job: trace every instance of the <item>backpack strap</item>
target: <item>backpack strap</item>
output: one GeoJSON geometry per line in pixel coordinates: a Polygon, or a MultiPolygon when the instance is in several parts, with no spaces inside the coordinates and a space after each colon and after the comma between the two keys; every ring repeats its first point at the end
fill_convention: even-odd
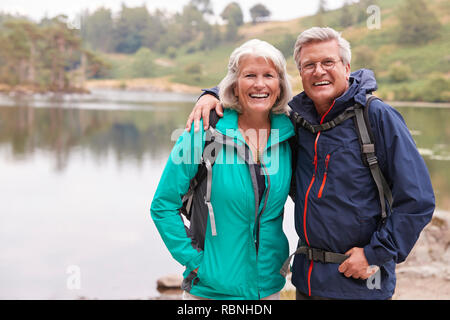
{"type": "Polygon", "coordinates": [[[296,251],[289,256],[285,261],[281,269],[280,270],[280,274],[284,277],[286,277],[290,266],[290,262],[293,257],[298,254],[304,254],[308,260],[313,261],[317,261],[323,263],[329,263],[340,264],[346,260],[350,256],[343,254],[327,251],[320,249],[307,246],[299,246],[296,251]]]}
{"type": "Polygon", "coordinates": [[[314,134],[320,131],[324,131],[329,130],[335,127],[341,123],[354,116],[355,105],[348,108],[342,113],[331,121],[318,125],[313,125],[311,124],[296,112],[291,112],[290,117],[292,123],[293,123],[295,132],[295,136],[291,137],[288,141],[291,148],[291,155],[292,174],[289,195],[295,203],[296,188],[295,180],[295,172],[297,164],[298,150],[297,142],[298,140],[298,131],[299,125],[314,134]]]}
{"type": "MultiPolygon", "coordinates": [[[[386,204],[385,199],[392,208],[393,199],[391,190],[379,166],[375,151],[375,140],[371,128],[368,113],[369,106],[372,101],[379,98],[370,94],[367,96],[365,108],[360,104],[356,104],[352,107],[346,109],[343,113],[331,121],[321,125],[312,125],[295,112],[291,113],[291,121],[293,122],[295,130],[295,139],[298,139],[298,125],[313,133],[328,130],[348,119],[354,116],[354,121],[360,144],[363,163],[370,168],[370,171],[377,188],[379,194],[381,209],[381,222],[380,226],[386,222],[387,217],[386,204]]],[[[306,255],[307,259],[324,263],[333,263],[340,264],[348,258],[348,256],[340,253],[330,252],[320,249],[310,247],[299,244],[297,250],[286,259],[280,271],[280,275],[286,276],[289,268],[292,257],[297,254],[302,254],[306,255]]],[[[294,196],[293,200],[295,201],[295,191],[292,190],[292,180],[296,181],[294,173],[291,182],[291,189],[289,195],[294,196]]],[[[298,146],[291,144],[291,149],[296,151],[298,146]]],[[[292,163],[296,162],[296,156],[292,163]]],[[[292,172],[295,173],[294,166],[292,172]]]]}
{"type": "Polygon", "coordinates": [[[294,124],[295,128],[299,125],[314,134],[323,131],[329,130],[335,127],[355,115],[354,111],[356,106],[352,106],[346,109],[342,113],[332,120],[328,122],[322,124],[316,125],[311,124],[297,113],[293,112],[291,120],[294,124]]]}
{"type": "Polygon", "coordinates": [[[206,189],[205,202],[208,208],[209,215],[210,219],[211,228],[212,236],[217,236],[216,226],[215,222],[215,218],[213,208],[210,200],[211,198],[212,175],[212,166],[211,161],[210,159],[206,159],[205,164],[207,171],[207,182],[206,189]]]}
{"type": "Polygon", "coordinates": [[[295,172],[297,164],[298,150],[297,142],[298,140],[298,124],[297,120],[299,116],[296,112],[292,111],[289,116],[292,123],[294,127],[294,136],[293,136],[287,140],[290,146],[291,152],[291,165],[292,171],[289,195],[294,203],[295,203],[296,186],[295,181],[295,172]]]}
{"type": "Polygon", "coordinates": [[[379,166],[375,151],[375,141],[371,129],[368,114],[368,110],[372,101],[379,98],[372,95],[368,95],[364,109],[360,108],[355,108],[355,124],[360,142],[363,161],[369,168],[372,176],[377,188],[380,200],[382,224],[386,221],[387,215],[386,204],[385,200],[387,200],[389,207],[392,207],[393,199],[391,190],[379,166]]]}
{"type": "Polygon", "coordinates": [[[222,144],[215,139],[215,127],[219,119],[219,118],[215,110],[211,110],[210,115],[210,126],[206,133],[206,139],[202,155],[202,160],[198,167],[196,175],[192,178],[187,192],[182,198],[183,206],[181,209],[181,213],[185,215],[189,221],[191,217],[191,207],[194,194],[198,186],[206,179],[206,185],[205,204],[207,205],[210,219],[212,235],[217,236],[214,213],[212,205],[210,201],[211,196],[212,174],[212,167],[214,164],[218,154],[218,148],[220,148],[222,144]]]}
{"type": "MultiPolygon", "coordinates": [[[[375,151],[375,140],[371,128],[368,113],[370,103],[374,100],[379,98],[368,93],[365,108],[357,103],[353,106],[348,108],[342,113],[332,120],[328,122],[318,125],[312,125],[297,113],[293,112],[291,116],[292,121],[296,130],[296,139],[297,137],[297,127],[301,126],[313,134],[322,131],[330,130],[348,119],[354,117],[355,125],[361,147],[361,154],[363,163],[368,166],[378,191],[380,200],[382,223],[384,223],[387,217],[386,202],[392,207],[393,197],[389,186],[379,167],[378,160],[375,151]]],[[[291,181],[291,188],[290,195],[295,197],[295,190],[291,190],[296,186],[291,181]]],[[[297,148],[291,144],[291,149],[297,148]]],[[[295,172],[295,168],[293,168],[293,173],[295,172]]]]}

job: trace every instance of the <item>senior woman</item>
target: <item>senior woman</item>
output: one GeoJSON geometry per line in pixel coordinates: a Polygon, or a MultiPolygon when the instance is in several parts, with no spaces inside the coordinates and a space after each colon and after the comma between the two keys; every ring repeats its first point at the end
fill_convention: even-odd
{"type": "Polygon", "coordinates": [[[193,243],[192,234],[185,226],[180,216],[183,195],[187,192],[191,180],[195,175],[199,166],[199,161],[193,161],[202,157],[205,137],[203,130],[186,132],[176,142],[163,173],[151,205],[151,215],[160,234],[173,257],[185,267],[183,286],[185,299],[278,299],[286,280],[279,272],[289,252],[288,241],[282,229],[283,209],[289,191],[291,175],[291,155],[288,140],[294,133],[292,124],[287,116],[288,108],[287,103],[291,98],[292,94],[286,70],[286,62],[281,52],[267,42],[253,39],[234,50],[229,59],[228,72],[220,84],[220,100],[224,107],[224,116],[218,121],[214,130],[215,140],[224,143],[217,148],[217,158],[212,168],[210,199],[213,214],[208,216],[202,248],[193,243]]]}

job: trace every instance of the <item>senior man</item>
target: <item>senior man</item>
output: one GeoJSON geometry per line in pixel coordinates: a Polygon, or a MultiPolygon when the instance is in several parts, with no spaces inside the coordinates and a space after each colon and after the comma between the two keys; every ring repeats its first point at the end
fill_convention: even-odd
{"type": "MultiPolygon", "coordinates": [[[[314,27],[303,32],[299,35],[294,48],[294,58],[301,77],[304,90],[290,101],[291,117],[297,124],[296,142],[292,144],[295,165],[292,178],[295,185],[295,225],[299,240],[299,248],[296,252],[292,268],[292,282],[297,289],[297,299],[390,299],[394,293],[396,280],[395,271],[396,264],[404,261],[413,247],[422,230],[431,219],[435,206],[434,195],[428,171],[401,115],[393,108],[377,98],[367,104],[368,95],[378,88],[372,71],[364,69],[351,73],[350,67],[351,55],[350,45],[335,29],[314,27]],[[362,154],[368,151],[361,147],[361,134],[353,118],[345,115],[357,108],[367,110],[369,131],[374,141],[369,165],[365,164],[362,154]],[[378,167],[381,178],[374,178],[373,167],[378,167]]],[[[223,113],[217,101],[217,87],[205,91],[188,119],[187,128],[193,121],[196,128],[202,115],[207,127],[209,111],[215,107],[219,116],[223,113]]]]}

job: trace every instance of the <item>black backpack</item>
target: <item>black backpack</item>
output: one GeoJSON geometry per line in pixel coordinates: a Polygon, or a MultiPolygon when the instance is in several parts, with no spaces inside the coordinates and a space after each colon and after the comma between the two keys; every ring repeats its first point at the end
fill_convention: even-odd
{"type": "MultiPolygon", "coordinates": [[[[214,136],[210,133],[214,130],[219,118],[215,110],[211,110],[210,115],[210,128],[206,132],[206,139],[203,151],[201,162],[198,166],[198,170],[195,176],[191,179],[188,191],[182,198],[182,206],[180,212],[189,222],[189,226],[185,226],[187,234],[192,240],[193,246],[200,250],[204,250],[204,244],[207,222],[208,214],[210,217],[213,236],[216,235],[214,216],[212,206],[210,202],[211,178],[211,170],[217,157],[218,151],[215,145],[211,152],[204,152],[212,149],[207,147],[214,142],[214,136]]],[[[216,146],[221,148],[221,143],[216,146]]]]}

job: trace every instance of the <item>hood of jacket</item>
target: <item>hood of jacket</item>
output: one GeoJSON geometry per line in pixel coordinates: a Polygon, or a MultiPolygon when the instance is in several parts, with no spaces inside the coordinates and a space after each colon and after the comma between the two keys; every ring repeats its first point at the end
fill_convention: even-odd
{"type": "MultiPolygon", "coordinates": [[[[350,74],[349,83],[349,88],[340,96],[336,98],[325,118],[324,122],[330,121],[343,112],[348,107],[356,102],[365,105],[366,99],[366,94],[376,91],[377,85],[373,71],[366,69],[360,69],[350,74]]],[[[316,110],[313,101],[308,97],[304,91],[294,97],[289,104],[293,111],[296,112],[305,119],[312,124],[319,124],[321,117],[316,110]]]]}

